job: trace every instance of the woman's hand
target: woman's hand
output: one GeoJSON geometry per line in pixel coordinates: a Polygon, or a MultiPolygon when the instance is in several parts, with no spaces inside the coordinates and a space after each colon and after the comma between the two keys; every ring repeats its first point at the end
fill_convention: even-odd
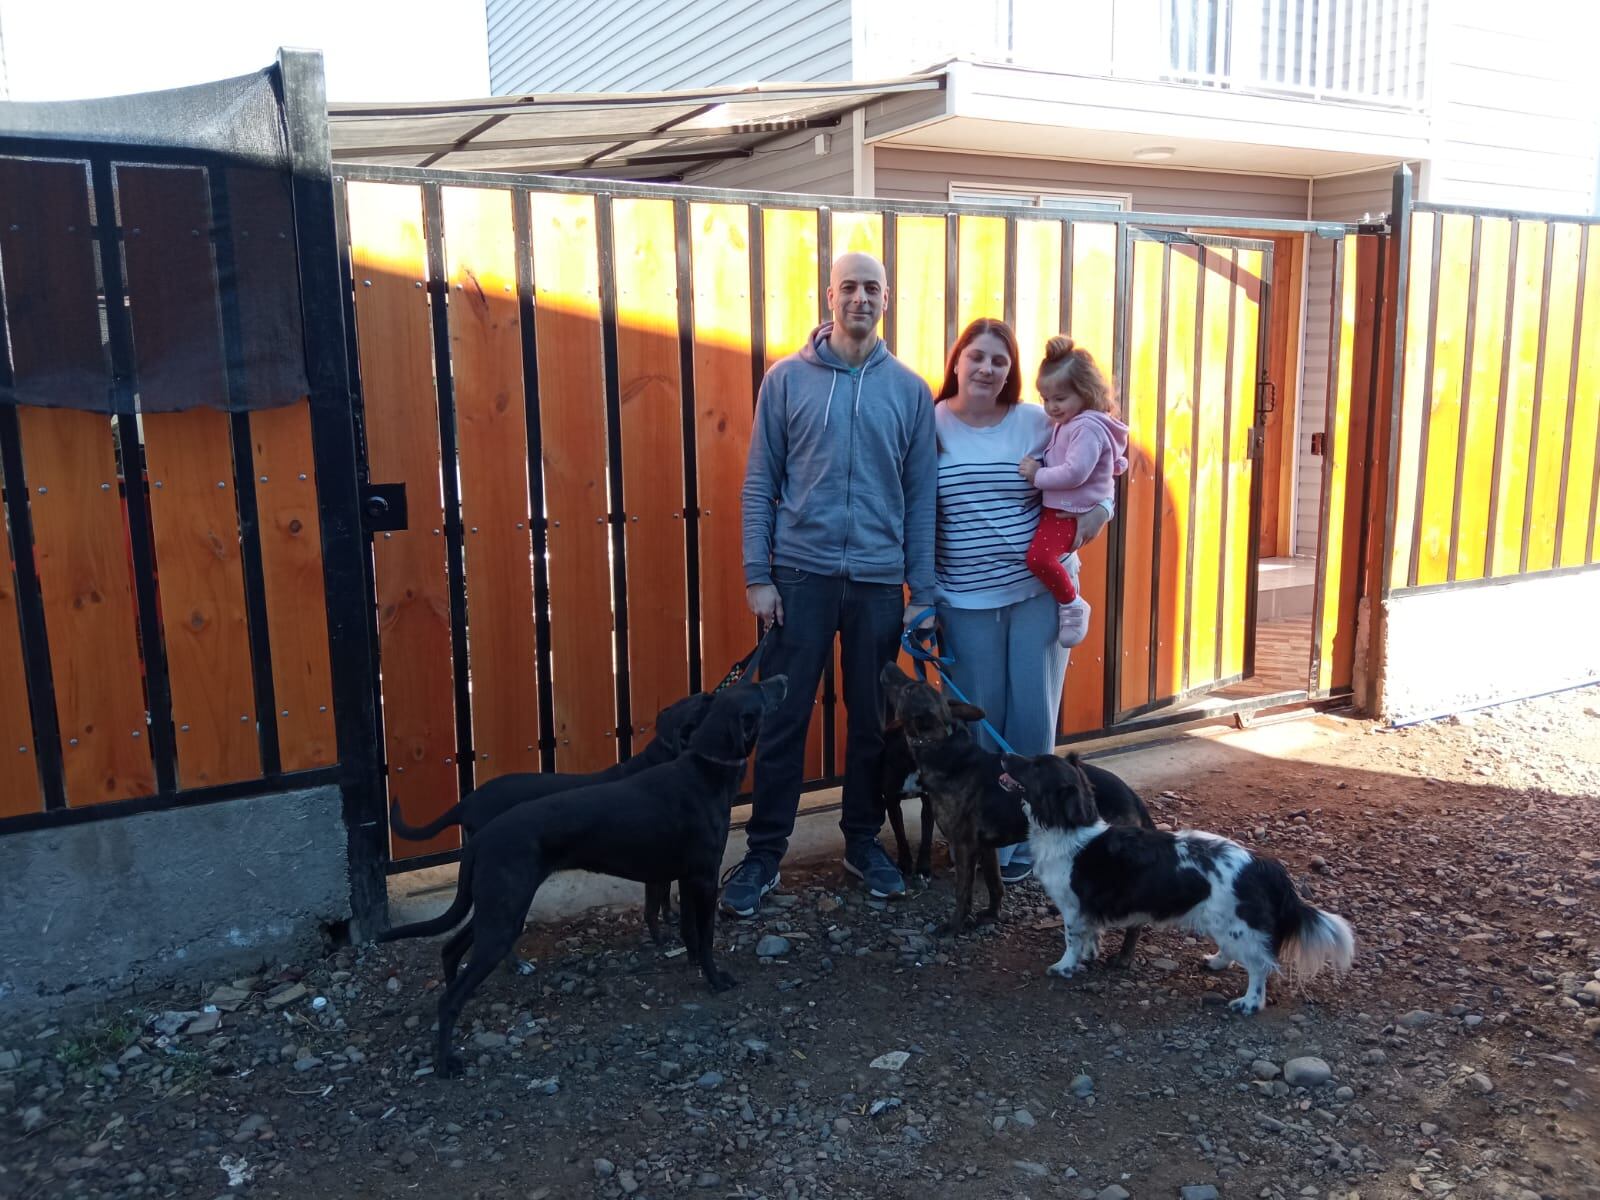
{"type": "Polygon", "coordinates": [[[1019,474],[1031,484],[1035,476],[1041,465],[1038,460],[1030,456],[1024,456],[1019,465],[1019,474]]]}

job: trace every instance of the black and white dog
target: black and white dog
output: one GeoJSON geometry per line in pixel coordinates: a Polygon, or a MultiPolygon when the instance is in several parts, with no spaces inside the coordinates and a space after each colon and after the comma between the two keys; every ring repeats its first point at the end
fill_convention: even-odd
{"type": "Polygon", "coordinates": [[[1306,980],[1326,966],[1347,970],[1356,950],[1350,925],[1341,917],[1310,906],[1298,896],[1286,869],[1278,860],[1253,855],[1241,845],[1218,835],[1195,831],[1170,833],[1132,826],[1108,826],[1097,813],[1091,786],[1075,757],[1005,755],[1005,772],[1021,787],[1035,874],[1064,918],[1065,952],[1047,972],[1066,977],[1097,950],[1100,931],[1138,924],[1183,928],[1213,938],[1220,949],[1205,964],[1216,971],[1238,962],[1248,971],[1248,990],[1229,1007],[1246,1016],[1265,1007],[1267,977],[1285,964],[1306,980]]]}

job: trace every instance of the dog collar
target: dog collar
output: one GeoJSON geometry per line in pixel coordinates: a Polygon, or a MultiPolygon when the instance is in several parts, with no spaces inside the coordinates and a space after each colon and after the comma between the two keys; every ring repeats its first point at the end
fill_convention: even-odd
{"type": "Polygon", "coordinates": [[[748,760],[748,756],[733,759],[720,757],[695,750],[689,751],[696,756],[711,762],[726,766],[744,766],[748,760]]]}

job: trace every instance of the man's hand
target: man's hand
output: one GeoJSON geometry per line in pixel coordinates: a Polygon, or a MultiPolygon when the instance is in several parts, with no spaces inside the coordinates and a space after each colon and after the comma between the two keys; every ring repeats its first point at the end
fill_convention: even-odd
{"type": "Polygon", "coordinates": [[[907,606],[903,615],[903,626],[912,627],[913,623],[920,630],[932,629],[936,620],[936,614],[930,605],[912,603],[907,606]],[[918,622],[916,618],[927,609],[926,618],[918,622]]]}
{"type": "Polygon", "coordinates": [[[756,584],[747,586],[746,593],[748,606],[752,612],[760,621],[764,632],[776,624],[783,625],[783,607],[778,588],[772,584],[756,584]]]}
{"type": "Polygon", "coordinates": [[[1025,456],[1019,464],[1019,474],[1031,484],[1035,476],[1041,465],[1038,460],[1030,456],[1025,456]]]}

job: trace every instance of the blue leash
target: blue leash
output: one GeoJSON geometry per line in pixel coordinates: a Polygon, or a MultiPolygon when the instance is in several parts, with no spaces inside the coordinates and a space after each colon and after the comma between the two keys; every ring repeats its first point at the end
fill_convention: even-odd
{"type": "MultiPolygon", "coordinates": [[[[921,612],[905,629],[902,636],[902,647],[911,658],[918,677],[923,682],[928,682],[927,665],[931,664],[941,682],[941,689],[963,703],[972,704],[951,679],[944,668],[956,662],[953,658],[941,655],[935,645],[937,638],[936,629],[931,626],[925,631],[919,631],[918,626],[937,611],[931,606],[921,612]]],[[[1015,754],[1014,750],[985,716],[978,721],[1003,752],[1015,754]]]]}

